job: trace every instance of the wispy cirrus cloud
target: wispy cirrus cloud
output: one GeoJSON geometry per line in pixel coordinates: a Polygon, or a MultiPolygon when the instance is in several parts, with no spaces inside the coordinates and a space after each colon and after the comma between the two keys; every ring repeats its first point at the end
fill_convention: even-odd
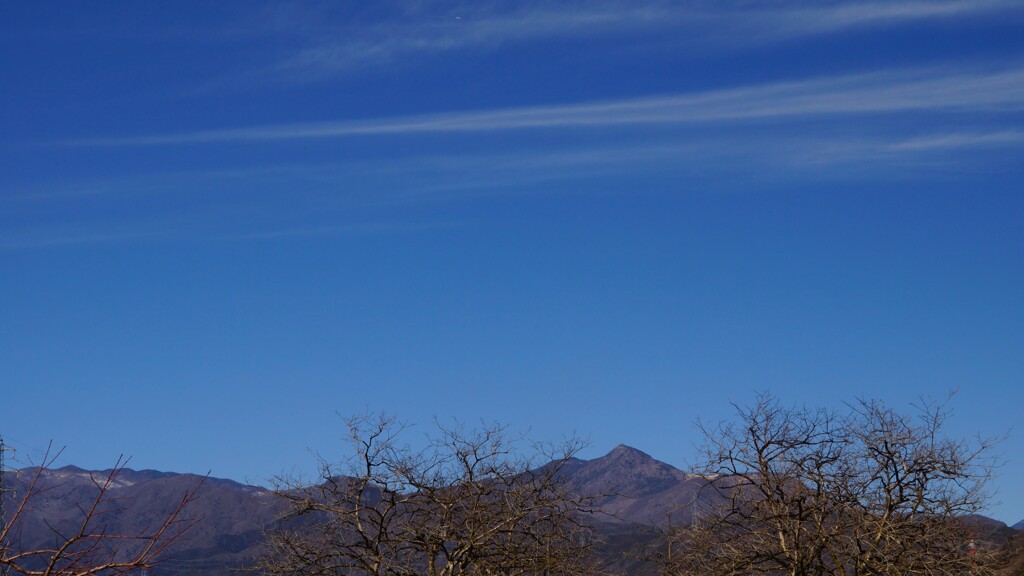
{"type": "MultiPolygon", "coordinates": [[[[320,22],[299,24],[301,18],[288,18],[305,39],[260,75],[268,78],[317,79],[382,65],[409,58],[430,57],[465,50],[491,50],[507,45],[553,38],[568,39],[588,38],[611,34],[638,34],[649,44],[652,32],[665,31],[663,40],[677,45],[681,38],[693,46],[708,46],[719,49],[798,39],[849,30],[899,25],[914,22],[988,15],[998,13],[1024,15],[1020,4],[1012,0],[903,0],[856,2],[793,1],[774,3],[769,7],[745,2],[712,2],[708,1],[670,2],[652,0],[637,2],[515,3],[484,3],[453,7],[439,3],[426,3],[383,20],[370,17],[332,17],[319,14],[320,22]]],[[[659,46],[664,42],[655,41],[647,47],[659,46]]]]}
{"type": "Polygon", "coordinates": [[[797,130],[750,130],[743,126],[718,127],[639,139],[601,139],[601,143],[560,143],[503,151],[455,150],[378,156],[324,163],[295,160],[246,168],[173,172],[86,182],[55,182],[0,201],[0,211],[11,223],[0,236],[0,250],[123,241],[200,239],[221,241],[410,233],[478,224],[472,220],[422,219],[420,207],[471,203],[495,198],[558,194],[624,194],[646,178],[678,182],[670,188],[678,192],[694,189],[728,191],[795,181],[803,183],[906,178],[943,179],[983,165],[1012,165],[1024,144],[1024,133],[1018,130],[949,132],[918,124],[909,138],[904,130],[892,131],[825,129],[818,123],[810,123],[797,130]],[[47,213],[47,222],[33,226],[17,224],[25,212],[47,213]],[[962,149],[981,149],[984,154],[958,154],[962,149]],[[96,223],[88,214],[111,215],[96,223]],[[138,232],[159,229],[158,235],[138,232]],[[90,193],[77,194],[84,186],[90,193]]]}
{"type": "Polygon", "coordinates": [[[897,70],[775,83],[675,95],[612,101],[457,112],[377,119],[272,125],[119,138],[100,138],[62,142],[74,146],[147,146],[180,144],[266,142],[305,139],[511,130],[585,128],[718,122],[765,121],[810,117],[916,112],[966,111],[993,113],[1024,110],[1024,67],[987,72],[971,72],[943,69],[897,70]]]}
{"type": "Polygon", "coordinates": [[[297,77],[315,78],[388,63],[411,56],[429,56],[466,49],[492,49],[506,44],[553,37],[584,37],[619,31],[662,27],[677,23],[682,14],[670,5],[659,3],[633,4],[593,4],[550,6],[533,4],[512,9],[499,9],[492,4],[470,5],[458,10],[438,7],[437,11],[427,14],[422,7],[412,16],[384,21],[371,21],[364,24],[348,23],[338,29],[313,33],[307,43],[275,64],[270,72],[292,73],[297,77]]]}
{"type": "Polygon", "coordinates": [[[730,16],[719,12],[718,17],[722,19],[723,31],[734,40],[743,43],[781,41],[857,29],[892,26],[921,21],[935,20],[987,15],[999,12],[1009,12],[1022,13],[1020,4],[1010,0],[921,0],[901,1],[897,0],[885,2],[795,2],[768,8],[748,6],[738,10],[730,16]],[[743,32],[742,37],[736,37],[735,32],[743,32]]]}
{"type": "Polygon", "coordinates": [[[892,151],[904,151],[908,152],[938,150],[948,150],[1003,145],[1024,142],[1024,132],[1012,130],[998,132],[980,133],[973,132],[965,133],[950,133],[917,137],[890,145],[888,149],[892,151]]]}

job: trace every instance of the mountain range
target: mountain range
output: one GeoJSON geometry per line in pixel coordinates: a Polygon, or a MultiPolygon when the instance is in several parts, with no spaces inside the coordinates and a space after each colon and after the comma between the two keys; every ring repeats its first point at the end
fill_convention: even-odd
{"type": "MultiPolygon", "coordinates": [[[[184,493],[202,481],[201,496],[188,507],[189,517],[201,520],[177,541],[153,574],[170,576],[176,574],[220,574],[249,567],[259,555],[263,531],[276,525],[286,508],[270,489],[222,479],[147,470],[136,471],[127,468],[120,471],[111,491],[118,505],[105,512],[104,521],[110,533],[140,534],[171,512],[184,493]]],[[[628,552],[657,537],[658,527],[688,523],[701,500],[698,492],[709,482],[702,476],[687,473],[635,449],[621,444],[602,457],[589,460],[573,459],[563,468],[566,479],[583,493],[606,495],[599,501],[601,512],[595,526],[604,543],[601,552],[610,565],[629,569],[630,574],[645,571],[628,552]]],[[[55,531],[73,524],[80,515],[79,507],[89,502],[95,494],[95,480],[107,477],[111,470],[90,471],[70,466],[42,471],[40,479],[46,489],[34,499],[22,525],[9,544],[16,549],[35,549],[53,543],[55,531]]],[[[8,474],[7,510],[11,510],[18,494],[23,494],[36,469],[28,468],[8,474]]],[[[993,519],[979,519],[1003,540],[1024,527],[1024,520],[1011,528],[993,519]]]]}

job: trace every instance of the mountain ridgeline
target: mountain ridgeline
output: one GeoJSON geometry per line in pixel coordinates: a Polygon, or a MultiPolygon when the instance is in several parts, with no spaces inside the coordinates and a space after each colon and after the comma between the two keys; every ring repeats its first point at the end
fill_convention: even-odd
{"type": "MultiPolygon", "coordinates": [[[[226,574],[230,571],[248,572],[262,551],[264,531],[280,525],[287,506],[271,490],[221,479],[146,470],[122,469],[112,489],[117,504],[104,511],[101,520],[113,533],[141,533],[152,528],[152,523],[166,514],[183,493],[203,481],[200,497],[189,505],[188,516],[198,522],[179,539],[150,574],[154,576],[226,574]]],[[[597,548],[605,564],[628,573],[653,573],[653,568],[639,561],[636,551],[657,541],[659,529],[688,523],[698,509],[712,497],[713,490],[702,490],[709,482],[702,476],[689,474],[635,449],[621,444],[604,456],[590,460],[571,459],[563,468],[564,479],[580,493],[599,495],[599,512],[591,520],[602,544],[597,548]]],[[[110,471],[88,471],[71,466],[43,471],[40,480],[46,486],[31,503],[9,544],[12,549],[39,549],[52,544],[62,528],[75,525],[81,509],[95,496],[95,480],[105,478],[110,471]]],[[[9,511],[36,470],[29,468],[9,474],[5,506],[9,511]]],[[[1024,521],[1011,528],[994,520],[980,519],[1000,541],[1009,539],[1024,526],[1024,521]]]]}

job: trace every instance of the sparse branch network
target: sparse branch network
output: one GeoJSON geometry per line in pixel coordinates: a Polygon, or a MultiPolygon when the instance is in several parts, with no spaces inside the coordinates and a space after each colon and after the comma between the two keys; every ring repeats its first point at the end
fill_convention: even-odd
{"type": "Polygon", "coordinates": [[[963,440],[946,436],[947,409],[941,404],[923,404],[911,413],[901,413],[875,400],[858,400],[839,411],[783,406],[772,396],[762,395],[750,406],[736,406],[736,419],[700,428],[705,436],[703,460],[712,506],[691,524],[668,535],[674,555],[660,564],[664,575],[695,573],[717,576],[760,573],[793,576],[859,576],[884,573],[890,576],[984,574],[995,568],[996,549],[982,547],[971,518],[985,507],[991,473],[996,463],[993,439],[963,440]]]}
{"type": "Polygon", "coordinates": [[[78,505],[76,515],[70,523],[42,517],[42,522],[51,533],[50,544],[40,547],[21,548],[15,544],[29,517],[38,512],[33,506],[43,493],[55,489],[54,479],[47,472],[60,453],[48,449],[39,466],[21,471],[25,478],[9,512],[0,524],[0,569],[5,574],[17,573],[26,576],[118,576],[145,570],[154,566],[172,544],[197,523],[198,519],[187,516],[186,510],[198,496],[202,481],[189,488],[172,506],[168,514],[158,517],[149,528],[136,532],[120,532],[110,519],[125,503],[113,493],[128,461],[120,458],[109,471],[90,475],[91,485],[85,489],[91,493],[84,505],[78,505]]]}

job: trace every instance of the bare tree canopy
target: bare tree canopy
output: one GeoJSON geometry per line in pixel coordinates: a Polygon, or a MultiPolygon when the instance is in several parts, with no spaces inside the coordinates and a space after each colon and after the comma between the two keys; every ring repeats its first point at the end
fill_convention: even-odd
{"type": "Polygon", "coordinates": [[[986,489],[995,461],[991,439],[952,439],[945,434],[948,414],[944,404],[924,403],[907,415],[874,400],[858,400],[840,411],[783,406],[771,395],[761,395],[751,406],[736,406],[736,419],[700,428],[705,436],[702,472],[709,478],[707,503],[691,525],[671,532],[668,549],[659,557],[664,574],[694,573],[710,576],[735,576],[762,573],[796,576],[927,575],[978,574],[993,568],[993,553],[976,543],[970,516],[982,510],[989,496],[986,489]]]}
{"type": "Polygon", "coordinates": [[[323,462],[321,482],[313,486],[292,482],[278,491],[291,505],[289,528],[271,533],[263,568],[271,574],[446,576],[469,575],[572,574],[593,573],[589,560],[591,534],[582,515],[591,509],[592,499],[575,493],[562,480],[562,470],[582,446],[575,438],[558,447],[534,445],[536,460],[519,455],[505,428],[496,425],[477,430],[438,426],[427,450],[417,452],[399,442],[404,427],[385,415],[347,420],[354,453],[341,470],[323,462]]]}
{"type": "Polygon", "coordinates": [[[180,499],[169,504],[170,512],[155,519],[145,531],[127,532],[119,530],[112,518],[129,503],[114,494],[128,460],[119,459],[111,470],[90,475],[91,495],[86,503],[77,507],[77,513],[71,521],[52,522],[45,511],[37,511],[35,507],[42,494],[58,487],[47,481],[49,467],[58,456],[47,450],[40,466],[32,469],[23,492],[17,496],[10,515],[0,528],[0,574],[21,574],[25,576],[116,576],[151,568],[158,563],[162,554],[199,520],[186,516],[186,509],[197,497],[203,481],[198,482],[183,494],[180,499]],[[52,545],[25,549],[21,545],[21,531],[29,515],[41,515],[52,536],[52,545]]]}

